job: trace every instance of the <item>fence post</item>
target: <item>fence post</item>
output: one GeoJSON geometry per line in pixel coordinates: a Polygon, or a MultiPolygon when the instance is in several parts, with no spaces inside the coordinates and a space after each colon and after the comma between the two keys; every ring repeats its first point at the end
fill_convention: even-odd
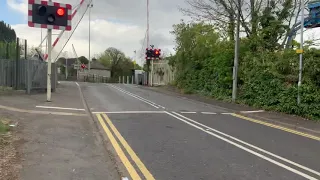
{"type": "Polygon", "coordinates": [[[19,45],[19,38],[17,38],[16,47],[16,60],[15,75],[15,82],[14,89],[16,90],[18,89],[18,85],[19,69],[19,63],[20,53],[19,48],[20,50],[19,45]]]}
{"type": "Polygon", "coordinates": [[[27,86],[26,90],[27,94],[31,94],[31,88],[32,84],[31,79],[31,74],[30,65],[31,61],[26,61],[27,65],[27,72],[26,70],[27,74],[27,86]]]}
{"type": "Polygon", "coordinates": [[[25,40],[25,55],[24,53],[25,56],[26,61],[27,59],[27,40],[25,40]]]}
{"type": "Polygon", "coordinates": [[[119,76],[119,83],[121,83],[121,76],[119,76]]]}
{"type": "Polygon", "coordinates": [[[122,77],[122,82],[124,85],[124,81],[125,77],[123,75],[122,77]]]}
{"type": "Polygon", "coordinates": [[[6,43],[6,59],[9,59],[9,43],[6,43]]]}
{"type": "Polygon", "coordinates": [[[129,76],[127,76],[127,79],[126,84],[129,84],[129,76]]]}

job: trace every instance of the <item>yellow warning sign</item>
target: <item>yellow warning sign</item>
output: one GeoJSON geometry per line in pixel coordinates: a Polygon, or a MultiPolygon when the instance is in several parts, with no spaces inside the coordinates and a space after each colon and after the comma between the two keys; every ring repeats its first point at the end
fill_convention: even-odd
{"type": "Polygon", "coordinates": [[[298,54],[302,54],[303,53],[303,49],[297,49],[296,52],[298,54]]]}

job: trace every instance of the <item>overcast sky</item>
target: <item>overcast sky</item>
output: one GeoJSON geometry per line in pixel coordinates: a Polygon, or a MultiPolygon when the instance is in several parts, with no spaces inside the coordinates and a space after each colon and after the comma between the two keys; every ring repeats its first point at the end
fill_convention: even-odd
{"type": "MultiPolygon", "coordinates": [[[[145,36],[147,24],[146,12],[147,6],[147,0],[93,0],[93,7],[91,13],[91,56],[99,54],[109,47],[115,47],[123,51],[128,57],[134,57],[134,51],[137,50],[137,60],[142,55],[140,51],[142,47],[145,36]]],[[[180,22],[180,19],[190,19],[184,16],[179,12],[178,7],[185,7],[185,0],[150,0],[150,43],[163,50],[167,53],[174,52],[174,37],[169,33],[172,29],[172,25],[180,22]]],[[[7,18],[19,37],[27,39],[29,45],[39,46],[41,37],[41,29],[37,28],[31,28],[27,26],[27,0],[6,0],[8,10],[12,12],[15,16],[20,16],[21,21],[17,20],[14,24],[7,18]]],[[[89,17],[87,12],[72,37],[65,49],[72,55],[72,51],[71,44],[74,44],[78,56],[84,55],[88,57],[89,21],[89,17]]],[[[61,3],[69,3],[74,6],[79,4],[80,0],[60,0],[61,3]]],[[[45,36],[45,29],[43,29],[43,36],[45,36]]],[[[57,37],[53,35],[53,40],[57,37]]],[[[140,58],[140,63],[143,61],[140,58]]],[[[89,0],[84,1],[89,2],[89,0]]]]}
{"type": "MultiPolygon", "coordinates": [[[[135,49],[137,52],[137,62],[142,65],[144,56],[143,54],[146,47],[146,41],[144,41],[146,30],[146,24],[147,20],[146,15],[147,0],[93,0],[93,7],[91,13],[91,58],[99,54],[109,47],[114,47],[120,49],[129,57],[133,58],[135,49]],[[141,53],[141,48],[144,51],[141,53]]],[[[190,20],[189,18],[184,16],[179,12],[178,7],[186,7],[184,0],[150,0],[150,44],[154,44],[156,48],[160,48],[167,53],[174,52],[173,48],[175,47],[174,37],[169,33],[172,29],[172,25],[179,23],[181,19],[190,20]]],[[[19,38],[27,39],[30,46],[39,46],[41,37],[41,29],[37,28],[31,28],[27,26],[27,0],[0,0],[1,4],[0,11],[1,19],[13,26],[19,38]],[[10,17],[5,15],[10,13],[10,17]]],[[[71,44],[74,44],[78,56],[84,56],[88,57],[88,49],[89,20],[87,12],[72,37],[65,49],[70,56],[74,56],[72,52],[71,44]]],[[[315,29],[305,33],[305,39],[315,38],[319,37],[319,29],[315,29]]],[[[56,2],[69,3],[74,6],[79,4],[80,0],[60,0],[56,2]]],[[[43,28],[43,37],[46,32],[43,28]]],[[[299,40],[299,34],[296,39],[299,40]]],[[[54,40],[57,36],[53,36],[54,40]]],[[[89,2],[89,0],[84,1],[89,2]]]]}

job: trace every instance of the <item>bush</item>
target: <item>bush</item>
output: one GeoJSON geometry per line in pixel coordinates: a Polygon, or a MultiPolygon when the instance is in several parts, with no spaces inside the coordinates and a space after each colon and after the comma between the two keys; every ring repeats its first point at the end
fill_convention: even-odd
{"type": "MultiPolygon", "coordinates": [[[[312,49],[306,50],[304,54],[303,85],[300,90],[301,98],[301,104],[297,106],[299,64],[298,55],[292,50],[285,51],[279,50],[277,51],[264,48],[253,48],[250,46],[252,39],[242,39],[240,49],[239,77],[238,86],[239,84],[238,98],[239,102],[269,110],[274,110],[298,115],[320,121],[320,50],[312,49]]],[[[176,68],[176,86],[184,91],[184,93],[197,93],[215,98],[215,99],[230,100],[232,93],[232,78],[234,51],[234,43],[220,37],[215,31],[213,26],[200,23],[198,24],[188,24],[182,23],[173,27],[177,43],[177,52],[175,56],[170,57],[170,64],[176,68]]]]}

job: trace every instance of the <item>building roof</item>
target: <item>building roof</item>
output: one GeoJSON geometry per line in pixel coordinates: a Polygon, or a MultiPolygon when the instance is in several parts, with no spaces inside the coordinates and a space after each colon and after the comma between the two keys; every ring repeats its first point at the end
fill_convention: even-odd
{"type": "Polygon", "coordinates": [[[92,61],[90,65],[90,69],[105,70],[110,70],[110,69],[105,67],[105,66],[95,59],[92,59],[92,61]]]}

